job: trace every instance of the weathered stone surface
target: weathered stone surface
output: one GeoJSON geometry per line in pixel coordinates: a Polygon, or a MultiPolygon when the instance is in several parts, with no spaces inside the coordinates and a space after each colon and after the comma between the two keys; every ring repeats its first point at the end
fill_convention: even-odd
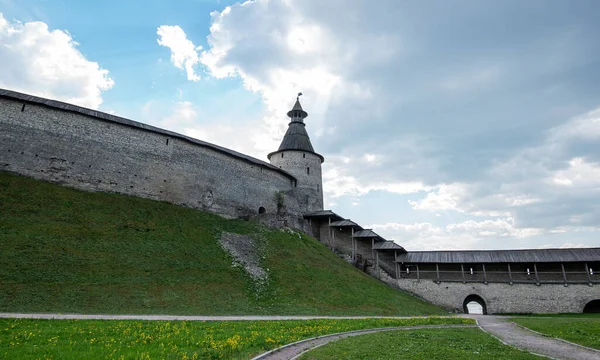
{"type": "Polygon", "coordinates": [[[323,209],[323,196],[322,181],[321,158],[313,153],[294,150],[286,150],[270,154],[269,160],[271,164],[284,170],[298,179],[297,185],[295,189],[296,196],[301,212],[308,213],[323,209]]]}
{"type": "MultiPolygon", "coordinates": [[[[276,193],[282,192],[286,213],[297,216],[302,213],[298,203],[298,193],[306,203],[306,191],[297,192],[293,179],[277,170],[239,159],[225,153],[178,138],[139,127],[130,126],[37,104],[27,103],[8,98],[0,98],[0,171],[8,171],[89,191],[113,192],[153,199],[204,210],[230,217],[249,217],[257,214],[260,207],[264,207],[267,214],[277,214],[276,193]]],[[[308,185],[299,183],[300,189],[313,186],[312,182],[308,185]]],[[[320,175],[320,167],[314,171],[320,175]]],[[[302,209],[308,208],[304,203],[302,209]]]]}
{"type": "Polygon", "coordinates": [[[538,286],[534,284],[527,284],[477,283],[445,282],[437,283],[431,280],[418,280],[401,279],[395,283],[399,288],[413,293],[434,304],[462,312],[464,299],[471,294],[478,295],[485,301],[488,313],[492,314],[505,313],[579,313],[583,311],[583,307],[591,300],[600,298],[600,286],[592,286],[581,284],[571,284],[567,286],[560,284],[542,284],[538,286]]]}
{"type": "Polygon", "coordinates": [[[234,259],[234,265],[241,265],[254,281],[262,283],[268,281],[268,273],[260,266],[261,252],[258,245],[252,237],[245,235],[223,232],[219,241],[221,245],[234,259]]]}

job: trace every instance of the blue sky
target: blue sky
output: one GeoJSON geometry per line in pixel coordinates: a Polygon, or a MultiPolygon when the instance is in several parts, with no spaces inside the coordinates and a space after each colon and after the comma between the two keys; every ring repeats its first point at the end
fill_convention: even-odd
{"type": "Polygon", "coordinates": [[[315,149],[327,158],[323,166],[326,206],[410,249],[534,248],[541,247],[598,246],[600,223],[600,47],[599,3],[595,0],[570,2],[509,0],[500,2],[466,0],[415,2],[350,0],[260,1],[246,2],[197,0],[177,1],[85,1],[0,0],[0,87],[68,101],[184,133],[267,160],[265,155],[277,148],[287,125],[285,115],[298,91],[303,91],[303,104],[309,115],[306,124],[315,149]]]}

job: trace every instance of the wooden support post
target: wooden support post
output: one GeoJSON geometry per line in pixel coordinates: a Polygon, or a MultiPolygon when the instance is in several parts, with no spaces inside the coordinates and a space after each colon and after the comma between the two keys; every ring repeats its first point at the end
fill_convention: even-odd
{"type": "Polygon", "coordinates": [[[354,250],[354,226],[353,226],[349,229],[351,229],[351,235],[350,240],[352,248],[352,261],[356,261],[356,252],[354,250]]]}
{"type": "Polygon", "coordinates": [[[439,283],[440,281],[439,266],[438,262],[437,264],[436,262],[436,274],[437,282],[439,283]]]}
{"type": "Polygon", "coordinates": [[[484,280],[484,282],[485,284],[489,283],[487,281],[487,276],[486,271],[485,264],[482,263],[483,274],[484,280]]]}
{"type": "Polygon", "coordinates": [[[568,285],[567,280],[566,274],[565,270],[564,265],[565,264],[561,263],[561,267],[564,283],[565,287],[566,286],[568,285]]]}
{"type": "Polygon", "coordinates": [[[379,279],[381,279],[381,274],[379,260],[379,252],[375,251],[376,262],[377,274],[379,279]]]}
{"type": "Polygon", "coordinates": [[[374,244],[375,242],[373,237],[372,239],[372,258],[373,262],[375,258],[374,249],[374,244]]]}
{"type": "Polygon", "coordinates": [[[592,285],[591,275],[589,269],[589,267],[587,263],[585,263],[585,269],[588,281],[588,284],[591,285],[592,285]]]}
{"type": "Polygon", "coordinates": [[[540,285],[540,282],[538,273],[537,268],[537,266],[534,262],[534,269],[536,281],[536,285],[540,285]]]}
{"type": "Polygon", "coordinates": [[[399,281],[400,278],[399,265],[396,261],[395,263],[396,279],[399,281]]]}
{"type": "Polygon", "coordinates": [[[328,220],[328,235],[327,244],[330,248],[331,246],[331,241],[332,229],[330,225],[331,225],[331,218],[329,215],[328,220]]]}
{"type": "Polygon", "coordinates": [[[509,282],[510,286],[511,285],[513,284],[512,275],[510,264],[510,263],[507,264],[508,268],[509,282]]]}
{"type": "Polygon", "coordinates": [[[331,245],[332,251],[335,251],[335,228],[332,228],[332,243],[331,245]]]}
{"type": "Polygon", "coordinates": [[[461,272],[463,283],[466,283],[464,268],[464,264],[461,264],[461,272]]]}
{"type": "Polygon", "coordinates": [[[420,281],[420,277],[419,266],[420,265],[416,264],[417,277],[417,281],[420,281]]]}

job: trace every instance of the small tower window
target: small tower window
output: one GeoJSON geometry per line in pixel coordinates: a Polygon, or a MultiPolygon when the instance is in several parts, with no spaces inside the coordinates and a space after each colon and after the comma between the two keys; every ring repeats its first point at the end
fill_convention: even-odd
{"type": "Polygon", "coordinates": [[[310,174],[310,168],[308,167],[306,168],[307,174],[310,174]]]}
{"type": "Polygon", "coordinates": [[[303,158],[307,157],[306,156],[306,154],[303,154],[303,158]]]}
{"type": "Polygon", "coordinates": [[[281,152],[281,158],[285,157],[284,156],[283,152],[282,154],[281,152]]]}

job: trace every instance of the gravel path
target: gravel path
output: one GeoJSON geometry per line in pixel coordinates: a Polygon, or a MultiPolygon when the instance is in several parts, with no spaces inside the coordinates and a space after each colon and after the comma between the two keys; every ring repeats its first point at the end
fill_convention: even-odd
{"type": "Polygon", "coordinates": [[[451,328],[459,328],[476,327],[476,325],[426,325],[422,326],[411,326],[401,327],[383,328],[362,330],[326,335],[310,339],[303,340],[295,343],[284,345],[284,346],[262,354],[252,359],[253,360],[292,360],[297,358],[306,352],[312,349],[343,338],[361,335],[378,332],[387,331],[409,330],[422,329],[451,328]]]}
{"type": "Polygon", "coordinates": [[[0,313],[0,318],[42,319],[60,319],[105,320],[147,320],[151,321],[155,320],[178,321],[237,321],[260,320],[274,321],[279,320],[301,320],[324,319],[364,319],[377,318],[398,319],[415,318],[410,316],[402,317],[380,316],[189,316],[167,315],[117,315],[95,314],[65,314],[43,313],[0,313]]]}
{"type": "Polygon", "coordinates": [[[600,351],[581,346],[554,338],[544,336],[540,334],[523,328],[512,322],[506,317],[483,315],[472,315],[468,317],[475,318],[482,329],[491,334],[497,337],[504,342],[517,348],[537,354],[557,359],[572,360],[596,360],[600,359],[600,351]]]}

